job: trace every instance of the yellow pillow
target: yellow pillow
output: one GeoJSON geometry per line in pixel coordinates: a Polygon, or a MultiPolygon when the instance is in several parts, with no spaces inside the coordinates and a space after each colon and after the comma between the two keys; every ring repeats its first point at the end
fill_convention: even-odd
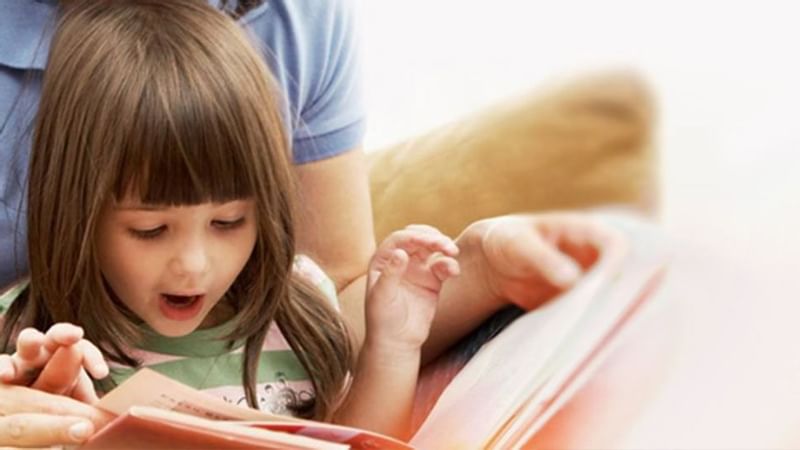
{"type": "Polygon", "coordinates": [[[370,179],[377,239],[410,223],[432,224],[453,237],[468,224],[478,219],[515,212],[573,208],[622,203],[652,213],[657,205],[657,181],[653,140],[654,107],[648,88],[635,73],[615,72],[590,76],[511,100],[444,127],[369,155],[370,179]]]}

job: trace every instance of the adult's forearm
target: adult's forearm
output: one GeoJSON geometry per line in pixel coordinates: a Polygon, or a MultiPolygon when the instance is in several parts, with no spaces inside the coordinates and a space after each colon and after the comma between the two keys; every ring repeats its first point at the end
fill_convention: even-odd
{"type": "Polygon", "coordinates": [[[429,362],[455,343],[508,303],[497,294],[491,284],[491,275],[488,271],[486,258],[482,248],[482,240],[487,227],[487,223],[477,222],[468,227],[456,240],[460,252],[457,258],[461,269],[461,274],[446,281],[441,290],[436,313],[429,336],[422,349],[422,364],[429,362]]]}
{"type": "Polygon", "coordinates": [[[294,167],[298,176],[300,195],[297,204],[297,252],[307,254],[325,270],[340,292],[366,272],[369,261],[375,251],[375,247],[372,213],[366,165],[363,152],[357,148],[334,157],[294,167]]]}

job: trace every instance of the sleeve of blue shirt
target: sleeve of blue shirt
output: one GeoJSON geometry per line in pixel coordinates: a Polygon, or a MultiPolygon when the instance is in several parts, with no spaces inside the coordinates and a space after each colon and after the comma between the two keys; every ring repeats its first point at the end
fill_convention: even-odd
{"type": "Polygon", "coordinates": [[[293,142],[293,160],[299,164],[325,159],[360,146],[364,136],[365,116],[361,86],[361,70],[354,8],[351,0],[301,1],[267,1],[256,9],[249,12],[242,20],[265,53],[266,59],[286,96],[283,107],[293,142]]]}

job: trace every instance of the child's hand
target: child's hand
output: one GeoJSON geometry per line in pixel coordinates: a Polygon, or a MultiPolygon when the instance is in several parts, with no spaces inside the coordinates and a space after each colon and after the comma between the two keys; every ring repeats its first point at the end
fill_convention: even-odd
{"type": "Polygon", "coordinates": [[[54,324],[45,334],[33,328],[27,328],[21,331],[17,340],[17,351],[12,355],[0,355],[0,382],[7,384],[26,385],[38,390],[67,396],[89,403],[97,402],[97,396],[89,374],[96,379],[101,379],[108,375],[109,369],[99,349],[92,343],[84,339],[82,328],[66,323],[54,324]]]}
{"type": "Polygon", "coordinates": [[[532,309],[561,291],[573,285],[581,276],[582,272],[594,264],[604,250],[619,242],[621,235],[613,229],[594,220],[590,216],[577,213],[548,213],[533,215],[506,216],[476,222],[466,229],[458,241],[463,257],[479,261],[473,267],[481,267],[480,274],[469,274],[482,277],[491,297],[510,301],[525,309],[532,309]]]}
{"type": "Polygon", "coordinates": [[[460,268],[454,257],[458,254],[458,249],[451,239],[432,227],[421,225],[411,225],[400,231],[394,232],[382,242],[370,263],[366,306],[367,342],[372,344],[389,345],[400,350],[418,350],[427,337],[433,319],[440,290],[444,281],[459,274],[460,268]]]}

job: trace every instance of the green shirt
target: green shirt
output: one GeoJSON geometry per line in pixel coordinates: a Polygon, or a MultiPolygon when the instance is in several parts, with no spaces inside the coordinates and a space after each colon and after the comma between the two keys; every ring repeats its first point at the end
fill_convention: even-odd
{"type": "MultiPolygon", "coordinates": [[[[201,329],[180,337],[167,337],[149,331],[141,347],[128,352],[143,365],[180,382],[224,399],[229,402],[246,406],[245,394],[242,385],[242,374],[244,341],[237,342],[231,347],[228,341],[222,339],[236,325],[230,322],[211,328],[201,329]]],[[[292,405],[311,399],[314,395],[313,387],[304,369],[293,351],[284,338],[278,326],[272,323],[264,341],[257,371],[257,381],[256,389],[260,409],[275,414],[290,414],[292,405]]],[[[306,257],[301,256],[295,259],[294,270],[314,283],[338,307],[334,284],[315,263],[306,257]]],[[[15,286],[0,296],[0,314],[5,313],[9,305],[27,288],[27,281],[15,286]]],[[[137,369],[111,363],[111,379],[118,384],[133,374],[137,369]]]]}

